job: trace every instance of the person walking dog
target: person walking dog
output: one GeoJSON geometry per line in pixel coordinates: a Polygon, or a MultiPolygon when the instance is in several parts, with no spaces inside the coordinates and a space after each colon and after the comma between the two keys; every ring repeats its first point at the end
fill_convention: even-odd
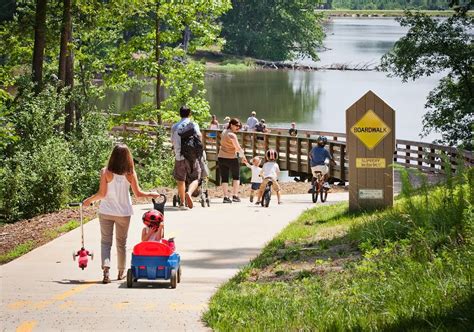
{"type": "Polygon", "coordinates": [[[126,244],[131,216],[133,212],[130,194],[130,186],[136,198],[145,197],[156,198],[161,195],[156,192],[149,192],[141,190],[135,169],[132,155],[128,147],[124,144],[119,144],[114,147],[106,167],[101,170],[99,188],[98,192],[83,201],[83,206],[88,206],[96,201],[100,201],[99,212],[99,217],[101,236],[101,258],[103,274],[103,284],[110,283],[110,275],[109,277],[111,249],[113,240],[113,230],[115,225],[115,231],[117,252],[118,280],[125,278],[126,252],[126,244]]]}

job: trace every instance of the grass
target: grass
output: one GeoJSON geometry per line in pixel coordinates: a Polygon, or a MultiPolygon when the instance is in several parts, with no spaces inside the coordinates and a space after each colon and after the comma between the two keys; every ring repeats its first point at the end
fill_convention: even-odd
{"type": "Polygon", "coordinates": [[[386,330],[390,331],[409,330],[474,330],[474,288],[472,277],[474,273],[474,171],[468,170],[455,179],[449,179],[446,185],[433,188],[426,187],[416,194],[408,192],[390,209],[372,212],[350,213],[346,204],[318,207],[307,211],[287,227],[266,246],[260,255],[220,289],[213,297],[203,319],[212,328],[219,331],[316,330],[386,330]]]}
{"type": "Polygon", "coordinates": [[[26,242],[18,245],[8,252],[6,254],[0,255],[0,264],[4,264],[27,253],[33,249],[35,248],[35,242],[31,240],[30,240],[26,242]]]}
{"type": "Polygon", "coordinates": [[[65,233],[66,233],[80,226],[80,222],[76,220],[72,219],[74,220],[71,220],[65,224],[52,230],[48,230],[44,235],[49,239],[54,239],[65,233]]]}
{"type": "MultiPolygon", "coordinates": [[[[23,255],[36,248],[42,244],[46,241],[50,241],[80,226],[80,222],[74,219],[67,222],[67,223],[52,230],[49,230],[43,233],[42,237],[35,241],[29,240],[16,246],[11,250],[4,254],[0,255],[0,265],[4,264],[13,260],[23,255]]],[[[84,224],[91,220],[84,217],[84,224]]]]}

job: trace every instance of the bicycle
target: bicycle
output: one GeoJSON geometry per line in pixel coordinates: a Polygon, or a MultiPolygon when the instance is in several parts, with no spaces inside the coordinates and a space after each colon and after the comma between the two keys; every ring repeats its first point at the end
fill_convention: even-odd
{"type": "Polygon", "coordinates": [[[261,201],[261,206],[264,207],[269,207],[270,202],[273,182],[272,180],[268,180],[268,181],[264,190],[261,201]]]}
{"type": "Polygon", "coordinates": [[[329,189],[324,186],[324,178],[323,174],[319,171],[315,171],[312,180],[311,194],[313,203],[316,203],[319,195],[322,203],[323,203],[327,200],[328,192],[329,189]]]}

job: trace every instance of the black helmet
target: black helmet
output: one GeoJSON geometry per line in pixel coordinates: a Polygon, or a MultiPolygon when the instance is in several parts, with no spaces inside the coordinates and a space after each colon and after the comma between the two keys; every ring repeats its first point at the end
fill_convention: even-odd
{"type": "Polygon", "coordinates": [[[323,136],[319,136],[317,139],[317,141],[318,145],[323,146],[327,143],[327,137],[323,136]]]}

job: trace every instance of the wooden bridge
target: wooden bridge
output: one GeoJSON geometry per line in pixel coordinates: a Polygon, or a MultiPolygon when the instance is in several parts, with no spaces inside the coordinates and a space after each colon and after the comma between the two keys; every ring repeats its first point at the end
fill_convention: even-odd
{"type": "MultiPolygon", "coordinates": [[[[288,135],[288,129],[278,128],[271,128],[271,133],[263,133],[243,131],[238,132],[237,136],[247,158],[258,156],[263,157],[266,150],[273,147],[278,153],[278,162],[281,170],[287,170],[291,176],[309,177],[311,173],[308,157],[312,147],[316,144],[316,140],[319,135],[327,136],[328,140],[327,147],[338,165],[330,167],[330,176],[341,181],[348,181],[348,159],[345,133],[341,133],[305,130],[298,130],[298,137],[288,135]]],[[[409,168],[417,169],[425,173],[445,174],[447,165],[454,171],[459,168],[460,164],[464,162],[464,167],[472,167],[474,163],[474,156],[473,152],[458,149],[441,145],[405,140],[397,140],[393,160],[394,164],[409,168]]],[[[201,129],[203,142],[208,160],[213,163],[211,170],[216,169],[217,154],[219,150],[221,130],[201,129]]],[[[127,123],[122,126],[114,127],[113,132],[146,132],[151,135],[157,134],[153,129],[154,125],[135,123],[127,123]]]]}

